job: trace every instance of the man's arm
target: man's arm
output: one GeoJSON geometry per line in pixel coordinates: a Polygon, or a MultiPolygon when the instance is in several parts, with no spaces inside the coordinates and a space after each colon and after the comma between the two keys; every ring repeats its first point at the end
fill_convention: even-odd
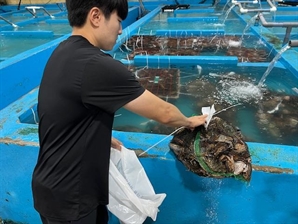
{"type": "Polygon", "coordinates": [[[130,111],[147,118],[154,120],[167,126],[178,127],[184,126],[191,129],[201,125],[206,121],[207,115],[196,116],[188,117],[184,116],[179,109],[175,106],[161,99],[153,94],[149,91],[145,89],[145,92],[137,98],[130,102],[125,105],[124,108],[130,111]]]}

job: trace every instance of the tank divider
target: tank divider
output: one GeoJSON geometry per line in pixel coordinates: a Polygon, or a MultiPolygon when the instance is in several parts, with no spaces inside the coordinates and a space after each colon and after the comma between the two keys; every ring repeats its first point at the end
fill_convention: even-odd
{"type": "Polygon", "coordinates": [[[237,66],[238,62],[238,58],[234,56],[144,56],[138,55],[134,57],[134,65],[136,66],[143,65],[154,66],[164,64],[162,65],[178,64],[176,65],[184,64],[182,65],[191,64],[218,64],[233,65],[237,66]]]}
{"type": "Polygon", "coordinates": [[[196,36],[204,36],[211,35],[209,36],[218,35],[224,35],[225,33],[226,32],[222,29],[218,29],[214,30],[156,30],[155,34],[158,36],[178,37],[196,36]]]}

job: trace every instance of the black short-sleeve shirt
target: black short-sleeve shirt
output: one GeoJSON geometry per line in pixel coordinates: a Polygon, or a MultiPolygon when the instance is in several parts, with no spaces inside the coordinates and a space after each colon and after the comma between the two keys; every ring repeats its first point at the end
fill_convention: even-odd
{"type": "Polygon", "coordinates": [[[89,43],[83,36],[71,36],[58,45],[49,59],[44,71],[43,77],[40,85],[38,99],[39,133],[40,150],[37,163],[33,173],[32,186],[35,208],[43,216],[57,220],[76,220],[86,215],[98,205],[108,203],[108,177],[111,137],[114,114],[117,110],[143,93],[144,89],[123,64],[89,43]]]}

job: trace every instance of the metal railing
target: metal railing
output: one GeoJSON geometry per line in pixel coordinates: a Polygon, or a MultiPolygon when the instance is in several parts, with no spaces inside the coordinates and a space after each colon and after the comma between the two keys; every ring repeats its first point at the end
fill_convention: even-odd
{"type": "Polygon", "coordinates": [[[1,16],[0,15],[0,19],[4,21],[12,26],[16,28],[17,27],[19,27],[17,25],[11,22],[5,18],[1,16]]]}
{"type": "Polygon", "coordinates": [[[56,18],[48,12],[44,7],[36,6],[28,6],[24,8],[26,9],[26,10],[36,18],[37,17],[36,10],[41,10],[43,11],[52,18],[56,18]]]}

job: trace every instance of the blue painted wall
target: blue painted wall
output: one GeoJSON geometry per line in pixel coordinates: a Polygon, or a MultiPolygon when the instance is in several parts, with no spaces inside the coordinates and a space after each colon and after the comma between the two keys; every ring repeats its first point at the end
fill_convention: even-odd
{"type": "MultiPolygon", "coordinates": [[[[297,147],[272,148],[268,145],[248,143],[253,157],[254,164],[266,166],[287,167],[292,170],[294,174],[278,174],[253,171],[251,183],[247,184],[231,178],[217,179],[200,177],[186,170],[185,166],[180,163],[169,150],[168,144],[170,137],[148,151],[149,155],[155,155],[155,158],[141,158],[140,160],[154,188],[156,193],[166,193],[167,196],[161,206],[155,223],[161,224],[198,223],[198,219],[202,223],[274,223],[278,224],[283,223],[292,224],[297,223],[298,202],[297,198],[298,184],[298,161],[295,155],[298,149],[297,147]]],[[[40,223],[38,214],[33,208],[31,188],[31,179],[32,171],[36,161],[38,149],[36,138],[32,138],[30,142],[23,142],[0,143],[0,154],[5,156],[0,157],[0,217],[23,223],[36,224],[40,223]]],[[[149,134],[114,132],[114,136],[122,141],[127,148],[146,150],[154,144],[162,140],[166,136],[149,134]]],[[[110,224],[118,223],[118,218],[111,216],[110,224]]],[[[144,223],[153,223],[150,218],[144,223]]]]}
{"type": "Polygon", "coordinates": [[[42,76],[43,70],[47,60],[52,52],[60,41],[65,38],[59,38],[59,39],[20,54],[10,59],[8,59],[0,63],[0,81],[1,85],[0,98],[0,110],[7,106],[13,102],[39,85],[42,76]]]}
{"type": "Polygon", "coordinates": [[[123,21],[122,22],[122,28],[125,29],[125,28],[133,23],[139,19],[139,7],[131,7],[133,8],[129,8],[129,12],[127,18],[123,21]]]}

